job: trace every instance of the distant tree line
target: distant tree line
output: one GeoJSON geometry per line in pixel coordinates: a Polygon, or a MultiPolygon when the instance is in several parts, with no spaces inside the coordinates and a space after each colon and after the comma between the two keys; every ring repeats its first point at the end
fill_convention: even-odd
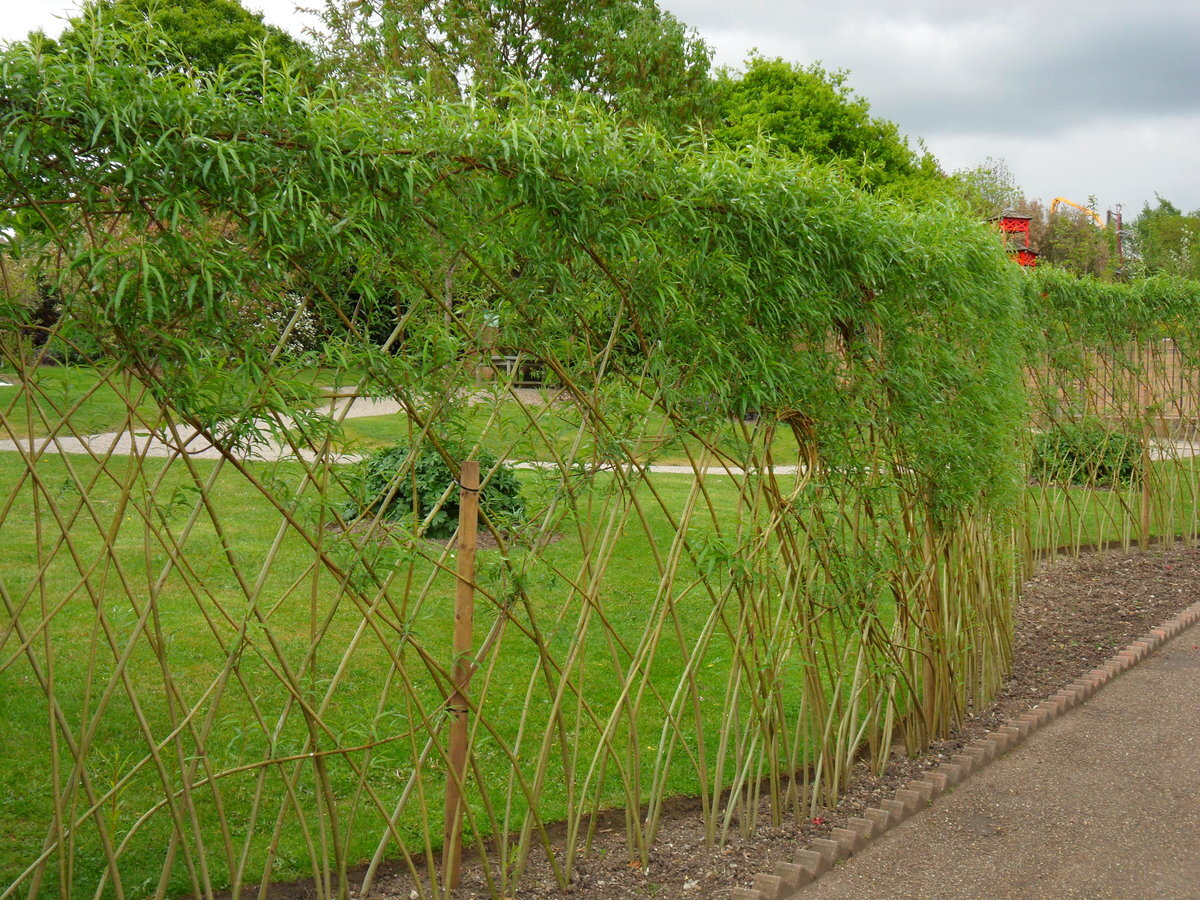
{"type": "Polygon", "coordinates": [[[1139,214],[1118,219],[1115,211],[1099,210],[1094,197],[1083,204],[1105,224],[1099,226],[1092,215],[1063,204],[1052,212],[1050,203],[1025,196],[1005,162],[990,157],[980,165],[954,173],[951,178],[974,215],[988,219],[1007,213],[1030,216],[1030,243],[1039,251],[1039,264],[1049,264],[1077,275],[1089,275],[1105,280],[1125,280],[1162,274],[1200,280],[1200,209],[1185,214],[1170,201],[1158,195],[1156,205],[1145,204],[1139,214]]]}

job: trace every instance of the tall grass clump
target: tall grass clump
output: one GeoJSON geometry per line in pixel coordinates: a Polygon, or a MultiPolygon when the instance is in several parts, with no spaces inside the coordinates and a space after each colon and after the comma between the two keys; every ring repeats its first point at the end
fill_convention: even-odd
{"type": "Polygon", "coordinates": [[[465,789],[465,836],[483,855],[482,877],[495,897],[514,893],[532,851],[545,853],[563,886],[589,848],[603,810],[623,809],[629,859],[646,863],[669,796],[695,795],[710,841],[805,813],[838,794],[860,752],[882,767],[896,743],[920,749],[989,697],[1008,667],[1023,483],[1022,278],[987,229],[945,208],[917,210],[856,192],[831,171],[758,152],[679,146],[579,103],[426,104],[402,97],[320,95],[251,64],[220,81],[126,65],[136,34],[109,48],[101,34],[86,61],[11,47],[0,59],[0,195],[15,236],[6,249],[58,296],[60,317],[38,325],[17,293],[4,293],[0,367],[14,384],[0,408],[1,758],[9,838],[0,852],[1,882],[10,895],[210,896],[285,877],[311,877],[316,897],[347,897],[352,868],[366,864],[369,883],[385,859],[408,868],[418,895],[444,896],[439,864],[454,674],[455,550],[372,513],[381,495],[413,506],[407,524],[452,522],[457,484],[431,481],[422,461],[484,460],[483,482],[519,479],[521,514],[482,511],[465,789]],[[42,348],[86,331],[94,341],[77,352],[95,381],[71,399],[52,391],[42,348]],[[366,471],[343,426],[362,411],[386,410],[389,440],[406,448],[366,471]],[[80,405],[98,394],[118,402],[101,433],[81,424],[80,405]],[[555,386],[538,394],[513,381],[528,363],[555,386]]]}

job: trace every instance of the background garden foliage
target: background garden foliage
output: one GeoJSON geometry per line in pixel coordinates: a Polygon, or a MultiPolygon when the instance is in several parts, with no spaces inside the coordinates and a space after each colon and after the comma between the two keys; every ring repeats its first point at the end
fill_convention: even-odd
{"type": "Polygon", "coordinates": [[[249,53],[214,71],[131,64],[164,50],[134,26],[95,30],[86,55],[17,44],[0,55],[0,201],[7,230],[0,367],[21,383],[0,409],[3,531],[30,536],[0,548],[2,769],[13,838],[0,853],[3,878],[24,892],[202,896],[276,877],[311,876],[320,896],[346,896],[350,867],[397,857],[420,893],[438,896],[454,565],[450,550],[378,521],[379,495],[444,538],[456,520],[450,475],[464,458],[480,459],[499,495],[481,521],[498,549],[480,560],[466,835],[494,853],[483,877],[493,895],[512,894],[532,848],[541,845],[565,886],[603,809],[625,809],[629,858],[647,863],[668,796],[696,795],[711,840],[805,812],[838,792],[863,750],[881,767],[897,742],[913,750],[942,735],[1001,683],[1011,651],[1011,607],[1022,562],[1113,528],[1126,543],[1138,530],[1135,489],[1159,492],[1151,529],[1195,534],[1194,471],[1141,463],[1097,500],[1098,467],[1076,495],[1027,467],[1031,431],[1100,417],[1147,448],[1192,390],[1198,297],[1194,283],[1161,280],[1114,286],[1011,266],[992,232],[948,202],[907,203],[858,189],[843,166],[716,141],[577,92],[504,82],[487,98],[329,81],[249,53]],[[65,442],[104,429],[160,438],[161,454],[68,450],[65,442]],[[497,367],[494,356],[535,364],[553,388],[531,397],[497,367]],[[346,418],[347,396],[394,400],[401,412],[374,423],[346,418]],[[50,371],[39,362],[68,350],[87,370],[50,371]],[[219,459],[180,452],[193,430],[219,459]],[[383,444],[393,447],[352,466],[344,455],[383,444]]]}
{"type": "Polygon", "coordinates": [[[1142,465],[1142,442],[1139,435],[1110,430],[1100,421],[1067,422],[1034,437],[1030,471],[1054,481],[1084,485],[1111,486],[1129,486],[1138,482],[1142,465]]]}
{"type": "MultiPolygon", "coordinates": [[[[459,518],[458,477],[441,454],[431,446],[418,451],[402,442],[376,451],[360,463],[347,492],[351,498],[340,514],[347,521],[376,517],[402,522],[419,534],[434,539],[448,539],[456,531],[459,518]]],[[[487,480],[479,495],[483,516],[502,530],[521,523],[524,511],[519,480],[511,466],[501,463],[484,450],[472,455],[469,447],[448,447],[452,459],[476,458],[487,480]]]]}

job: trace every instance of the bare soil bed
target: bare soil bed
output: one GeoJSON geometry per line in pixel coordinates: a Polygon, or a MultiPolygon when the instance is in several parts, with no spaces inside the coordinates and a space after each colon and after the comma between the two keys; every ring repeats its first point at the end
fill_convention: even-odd
{"type": "MultiPolygon", "coordinates": [[[[600,829],[592,855],[578,865],[574,881],[564,890],[557,885],[541,852],[531,857],[527,878],[515,897],[521,900],[546,900],[569,897],[573,900],[624,900],[628,898],[724,898],[738,885],[749,885],[755,873],[771,871],[776,860],[789,860],[796,850],[841,825],[959,750],[963,745],[1023,711],[1200,598],[1200,549],[1179,548],[1141,553],[1103,552],[1046,566],[1027,582],[1015,616],[1016,634],[1013,673],[991,706],[968,719],[953,739],[938,744],[917,758],[895,756],[881,778],[860,765],[852,785],[836,808],[822,810],[814,818],[777,827],[761,825],[753,838],[734,837],[723,847],[706,846],[696,801],[677,800],[666,816],[647,868],[629,864],[622,818],[617,814],[600,829]]],[[[406,874],[379,878],[369,895],[380,900],[408,900],[416,895],[406,874]]],[[[488,897],[477,861],[464,860],[463,886],[453,894],[456,900],[488,897]]],[[[291,885],[292,891],[275,897],[306,897],[300,885],[291,885]]],[[[763,809],[759,821],[770,822],[769,811],[763,809]]]]}

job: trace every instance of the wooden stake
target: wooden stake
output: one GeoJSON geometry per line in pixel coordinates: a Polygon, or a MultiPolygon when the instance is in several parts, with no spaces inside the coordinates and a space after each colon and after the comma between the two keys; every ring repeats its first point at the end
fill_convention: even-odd
{"type": "Polygon", "coordinates": [[[458,526],[453,675],[454,688],[448,707],[451,717],[449,741],[449,765],[447,774],[443,855],[443,874],[445,886],[452,891],[459,886],[462,850],[463,786],[465,781],[468,752],[468,689],[472,672],[474,589],[480,474],[478,460],[463,461],[460,476],[460,509],[458,526]]]}
{"type": "Polygon", "coordinates": [[[1149,384],[1151,357],[1147,347],[1138,344],[1138,353],[1140,360],[1141,383],[1138,390],[1139,410],[1143,419],[1142,423],[1140,519],[1140,545],[1144,551],[1150,547],[1152,510],[1151,497],[1152,432],[1149,411],[1152,400],[1149,384]]]}

